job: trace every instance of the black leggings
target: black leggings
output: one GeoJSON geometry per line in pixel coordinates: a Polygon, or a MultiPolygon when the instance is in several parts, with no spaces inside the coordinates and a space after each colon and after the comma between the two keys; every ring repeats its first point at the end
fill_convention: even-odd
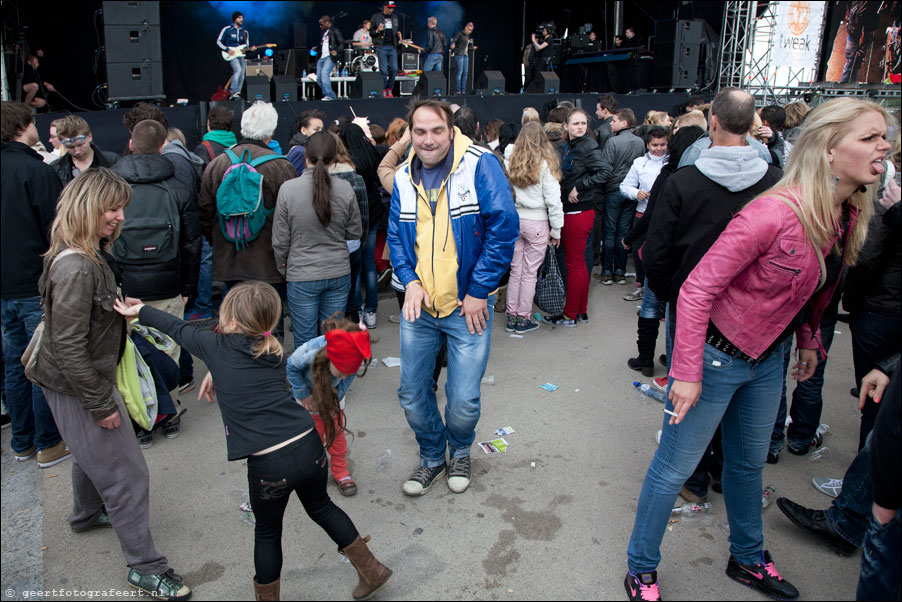
{"type": "Polygon", "coordinates": [[[281,542],[283,517],[292,491],[296,492],[308,516],[318,524],[342,550],[353,543],[358,536],[358,532],[350,519],[329,497],[326,488],[328,473],[326,455],[321,439],[314,430],[299,440],[266,455],[248,457],[248,477],[250,500],[256,520],[254,558],[257,583],[266,584],[279,579],[283,561],[281,542]]]}

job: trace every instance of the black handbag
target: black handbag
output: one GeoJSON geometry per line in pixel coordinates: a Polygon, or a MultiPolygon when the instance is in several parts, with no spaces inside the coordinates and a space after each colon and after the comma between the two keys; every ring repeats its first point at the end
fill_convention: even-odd
{"type": "Polygon", "coordinates": [[[542,311],[554,316],[562,315],[566,299],[566,292],[557,262],[554,247],[550,245],[547,248],[544,261],[538,272],[534,302],[542,311]]]}

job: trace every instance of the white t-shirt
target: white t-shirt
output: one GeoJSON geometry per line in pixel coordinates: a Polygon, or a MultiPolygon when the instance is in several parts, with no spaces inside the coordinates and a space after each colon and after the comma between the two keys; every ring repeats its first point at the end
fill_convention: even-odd
{"type": "Polygon", "coordinates": [[[322,56],[329,56],[330,52],[329,43],[329,30],[327,30],[323,32],[322,43],[322,56]]]}

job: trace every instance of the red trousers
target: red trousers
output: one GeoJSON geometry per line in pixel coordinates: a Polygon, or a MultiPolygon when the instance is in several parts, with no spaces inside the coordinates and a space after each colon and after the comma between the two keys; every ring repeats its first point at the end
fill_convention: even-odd
{"type": "MultiPolygon", "coordinates": [[[[346,456],[347,452],[347,442],[345,434],[339,425],[338,418],[335,425],[336,433],[332,445],[328,447],[327,451],[330,457],[330,469],[335,480],[338,481],[350,475],[348,468],[346,456]]],[[[311,414],[315,422],[315,428],[321,438],[325,443],[325,427],[324,422],[319,414],[311,414]]],[[[342,421],[344,418],[344,412],[342,409],[341,414],[342,421]]]]}
{"type": "Polygon", "coordinates": [[[561,243],[564,248],[567,279],[566,300],[564,311],[564,316],[571,319],[576,319],[579,314],[586,314],[589,288],[589,274],[587,270],[585,255],[587,240],[591,233],[595,216],[594,210],[590,209],[579,213],[565,213],[565,218],[561,236],[561,243]]]}

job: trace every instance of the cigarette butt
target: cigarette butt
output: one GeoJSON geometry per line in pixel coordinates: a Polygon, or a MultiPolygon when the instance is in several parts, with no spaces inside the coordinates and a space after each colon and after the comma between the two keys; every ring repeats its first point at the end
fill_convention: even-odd
{"type": "Polygon", "coordinates": [[[40,548],[40,551],[45,551],[49,548],[46,546],[44,546],[40,548]]]}
{"type": "Polygon", "coordinates": [[[47,478],[54,478],[58,475],[52,474],[47,476],[49,477],[47,478]]]}

